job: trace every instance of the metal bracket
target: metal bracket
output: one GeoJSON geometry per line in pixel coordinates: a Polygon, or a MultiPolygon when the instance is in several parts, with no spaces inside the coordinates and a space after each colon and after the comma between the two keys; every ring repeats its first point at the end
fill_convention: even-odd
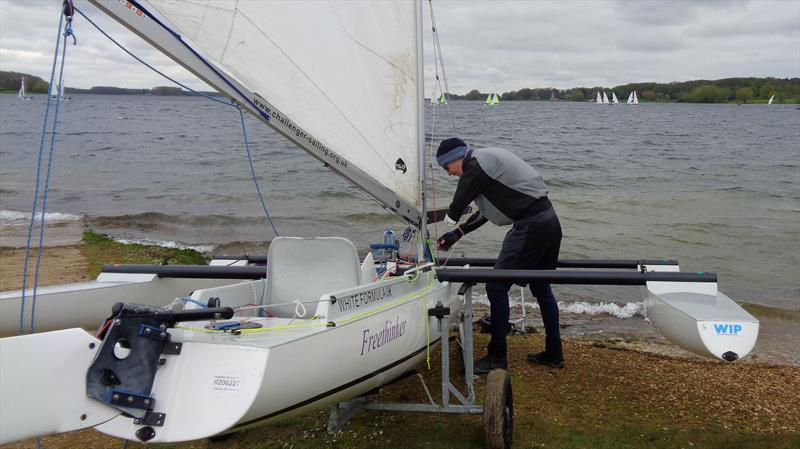
{"type": "Polygon", "coordinates": [[[137,425],[156,426],[163,426],[165,422],[166,414],[148,411],[143,418],[136,418],[132,421],[137,425]]]}
{"type": "Polygon", "coordinates": [[[182,342],[177,342],[167,341],[162,349],[162,354],[175,355],[180,355],[182,348],[182,342]]]}
{"type": "Polygon", "coordinates": [[[118,390],[110,390],[108,393],[107,403],[115,406],[148,410],[152,410],[156,399],[151,396],[118,390]]]}

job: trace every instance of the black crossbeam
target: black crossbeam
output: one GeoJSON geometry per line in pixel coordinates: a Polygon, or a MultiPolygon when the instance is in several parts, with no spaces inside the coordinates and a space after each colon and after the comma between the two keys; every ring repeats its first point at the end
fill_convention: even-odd
{"type": "Polygon", "coordinates": [[[264,266],[219,266],[197,265],[158,265],[136,264],[105,264],[102,269],[102,273],[155,274],[162,278],[200,278],[223,279],[260,279],[266,277],[266,270],[264,266]]]}
{"type": "Polygon", "coordinates": [[[503,282],[517,283],[544,282],[554,284],[623,285],[644,285],[648,282],[656,281],[663,282],[717,282],[717,273],[707,272],[643,272],[595,271],[567,270],[512,270],[477,268],[462,269],[458,268],[436,268],[436,275],[440,281],[462,282],[467,283],[503,282]]]}
{"type": "MultiPolygon", "coordinates": [[[[641,265],[678,265],[678,260],[658,260],[642,259],[638,260],[630,259],[560,259],[556,265],[560,268],[586,268],[609,269],[636,269],[641,265]]],[[[461,266],[468,265],[476,267],[493,267],[496,260],[495,258],[486,258],[452,257],[442,262],[441,266],[461,266]]]]}

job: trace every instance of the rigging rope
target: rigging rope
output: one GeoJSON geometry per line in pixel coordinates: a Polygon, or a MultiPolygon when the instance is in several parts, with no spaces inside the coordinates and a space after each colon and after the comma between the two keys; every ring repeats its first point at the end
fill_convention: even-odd
{"type": "MultiPolygon", "coordinates": [[[[437,86],[440,92],[447,98],[446,92],[450,93],[444,65],[441,46],[439,41],[438,30],[436,23],[433,5],[433,1],[429,0],[429,5],[432,34],[432,44],[434,51],[434,92],[437,86]],[[439,72],[440,65],[442,74],[440,79],[439,72]]],[[[437,107],[438,101],[432,101],[431,123],[429,153],[431,157],[427,160],[435,160],[435,152],[434,147],[436,139],[436,127],[437,107]]],[[[430,184],[433,191],[432,198],[433,210],[436,210],[436,176],[438,166],[434,163],[430,163],[426,170],[430,169],[430,184]]],[[[450,122],[450,127],[453,134],[457,134],[457,129],[453,115],[448,106],[445,110],[450,122]]],[[[436,254],[430,244],[430,238],[425,240],[431,254],[436,254]]],[[[438,227],[437,222],[434,222],[434,234],[438,235],[438,227]]]]}
{"type": "Polygon", "coordinates": [[[193,89],[163,73],[134,54],[114,39],[81,11],[77,8],[74,9],[102,34],[126,53],[137,61],[144,65],[171,82],[196,95],[227,106],[233,107],[239,111],[246,154],[255,187],[263,210],[276,236],[280,235],[271,217],[261,191],[257,178],[252,160],[242,108],[232,98],[230,102],[223,101],[193,89]]]}
{"type": "Polygon", "coordinates": [[[19,325],[19,335],[24,333],[26,291],[31,242],[38,206],[40,185],[43,189],[39,238],[35,266],[33,288],[31,303],[31,313],[29,333],[33,333],[35,325],[35,307],[44,232],[47,193],[52,166],[52,160],[60,101],[60,87],[56,97],[55,109],[48,156],[47,171],[45,178],[44,186],[41,186],[41,170],[45,139],[50,112],[50,107],[53,90],[53,84],[62,36],[62,14],[65,18],[66,29],[63,34],[64,44],[62,49],[58,85],[62,86],[64,61],[66,54],[66,40],[69,35],[75,38],[71,30],[71,15],[67,15],[70,10],[65,2],[63,9],[59,10],[59,23],[48,92],[41,134],[37,161],[33,203],[29,225],[23,262],[22,285],[19,325]]]}

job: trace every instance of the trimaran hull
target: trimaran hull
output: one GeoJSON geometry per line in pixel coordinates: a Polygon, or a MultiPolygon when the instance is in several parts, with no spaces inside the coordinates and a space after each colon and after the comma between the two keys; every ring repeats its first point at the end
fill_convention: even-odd
{"type": "MultiPolygon", "coordinates": [[[[647,316],[653,326],[664,336],[672,342],[696,354],[728,361],[734,361],[750,353],[754,347],[758,336],[759,321],[724,294],[718,290],[716,283],[700,283],[648,282],[644,302],[647,316]]],[[[661,266],[658,271],[677,271],[677,266],[661,266]]]]}
{"type": "MultiPolygon", "coordinates": [[[[436,344],[440,337],[435,318],[428,316],[427,309],[439,303],[451,308],[451,314],[459,313],[462,303],[453,286],[435,281],[432,270],[417,275],[403,276],[337,293],[341,296],[389,288],[392,294],[375,302],[368,308],[339,313],[334,302],[328,314],[335,320],[293,320],[285,318],[252,318],[264,325],[260,331],[239,334],[211,332],[204,329],[205,322],[183,323],[171,331],[173,342],[183,343],[179,355],[163,355],[165,363],[156,370],[151,395],[156,406],[151,410],[163,415],[163,419],[148,426],[120,413],[117,409],[86,397],[87,385],[86,364],[99,358],[101,342],[83,331],[75,329],[1,339],[0,346],[4,366],[15,365],[13,370],[4,370],[2,378],[2,443],[30,437],[94,426],[100,431],[120,438],[153,442],[172,442],[199,439],[247,426],[266,423],[363,394],[389,382],[418,365],[425,357],[427,348],[436,344]],[[36,383],[37,373],[54,373],[40,365],[21,366],[10,359],[27,353],[66,355],[75,362],[67,364],[61,358],[47,359],[60,373],[57,382],[36,383]],[[41,403],[51,404],[46,413],[41,413],[41,403]]],[[[116,369],[119,379],[141,375],[133,365],[116,369]]],[[[219,295],[238,286],[213,288],[210,294],[219,295]]],[[[203,292],[194,292],[197,299],[208,295],[203,292]]],[[[132,350],[139,350],[134,340],[132,350]]],[[[141,410],[130,409],[141,416],[141,410]]]]}
{"type": "MultiPolygon", "coordinates": [[[[34,300],[33,289],[27,289],[25,293],[25,306],[22,321],[23,333],[28,333],[32,326],[35,333],[77,327],[95,331],[108,315],[113,305],[118,302],[130,302],[154,306],[165,306],[178,297],[187,297],[197,290],[239,282],[234,279],[194,279],[162,278],[154,274],[102,273],[94,281],[38,288],[34,300]],[[31,327],[31,311],[36,313],[31,327]]],[[[0,292],[0,336],[19,335],[20,311],[23,302],[21,290],[0,292]]]]}

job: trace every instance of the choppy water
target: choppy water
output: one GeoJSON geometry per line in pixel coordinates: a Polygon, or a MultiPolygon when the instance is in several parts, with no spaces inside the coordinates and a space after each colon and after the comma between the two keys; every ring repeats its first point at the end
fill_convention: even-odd
{"type": "MultiPolygon", "coordinates": [[[[794,106],[653,104],[605,106],[586,103],[509,102],[494,108],[471,102],[453,102],[428,117],[428,137],[436,141],[456,134],[474,146],[506,146],[539,169],[548,183],[565,233],[562,249],[563,258],[678,258],[684,270],[718,272],[721,289],[736,300],[800,309],[800,112],[794,106]]],[[[86,96],[63,103],[47,209],[54,221],[80,215],[90,227],[122,239],[161,241],[231,252],[260,252],[273,234],[264,217],[248,169],[237,112],[205,99],[133,96],[86,96]]],[[[279,231],[286,235],[338,235],[350,238],[360,247],[379,240],[386,225],[402,230],[402,224],[382,211],[380,207],[255,119],[248,119],[248,133],[261,186],[279,231]]],[[[0,220],[4,245],[21,244],[17,237],[25,225],[19,214],[30,211],[44,99],[22,103],[11,95],[1,95],[0,102],[0,220]]],[[[557,287],[561,298],[623,303],[640,298],[638,288],[557,287]]],[[[495,256],[506,229],[487,225],[459,243],[455,251],[473,256],[495,256]]],[[[456,183],[436,169],[436,206],[445,207],[456,183]]]]}

